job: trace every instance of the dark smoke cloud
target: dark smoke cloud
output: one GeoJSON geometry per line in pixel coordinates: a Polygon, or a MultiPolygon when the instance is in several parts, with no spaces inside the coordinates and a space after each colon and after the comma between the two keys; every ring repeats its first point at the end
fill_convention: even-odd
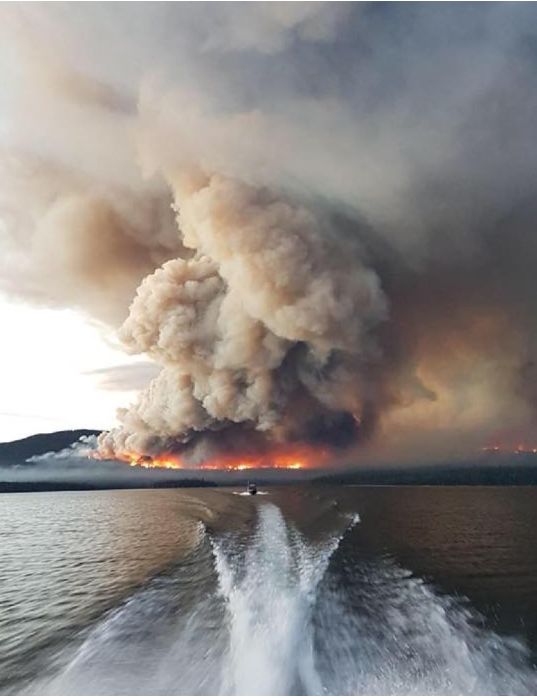
{"type": "Polygon", "coordinates": [[[535,371],[537,332],[535,307],[537,244],[535,235],[537,150],[533,133],[537,109],[537,11],[529,4],[404,4],[274,3],[182,5],[131,3],[75,7],[62,4],[2,8],[5,81],[2,216],[6,256],[0,271],[4,288],[38,302],[74,306],[117,328],[129,351],[148,354],[162,369],[135,405],[121,413],[121,427],[102,438],[102,450],[154,452],[171,444],[198,462],[205,452],[247,439],[261,448],[295,439],[344,447],[359,443],[364,458],[443,457],[471,452],[494,432],[526,425],[531,437],[536,407],[535,371]]]}

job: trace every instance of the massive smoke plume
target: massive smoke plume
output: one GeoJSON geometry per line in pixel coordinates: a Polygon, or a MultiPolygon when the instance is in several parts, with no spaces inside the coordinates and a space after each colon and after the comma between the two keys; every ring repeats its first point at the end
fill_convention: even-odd
{"type": "MultiPolygon", "coordinates": [[[[355,413],[360,421],[367,396],[367,367],[379,357],[373,331],[386,316],[388,306],[376,273],[362,262],[356,240],[343,238],[321,213],[315,213],[272,192],[217,175],[194,174],[177,176],[171,183],[183,244],[193,255],[168,261],[142,282],[119,334],[125,345],[135,352],[148,354],[164,367],[135,407],[122,416],[124,427],[102,439],[102,446],[112,452],[145,452],[152,449],[160,451],[191,440],[196,433],[222,429],[237,423],[282,439],[309,439],[311,427],[327,431],[335,413],[355,413]]],[[[354,431],[356,422],[339,417],[337,423],[354,431]]]]}
{"type": "Polygon", "coordinates": [[[537,243],[535,239],[537,150],[533,133],[537,109],[536,10],[518,5],[376,5],[304,3],[125,5],[4,7],[2,13],[6,94],[1,105],[3,137],[1,215],[6,254],[0,268],[3,289],[36,302],[77,308],[118,331],[127,351],[148,355],[161,369],[135,404],[119,413],[119,426],[100,438],[102,454],[181,452],[188,463],[202,462],[208,454],[234,448],[260,450],[291,442],[345,448],[358,445],[367,458],[440,457],[470,453],[497,432],[521,427],[531,439],[535,419],[537,243]]]}

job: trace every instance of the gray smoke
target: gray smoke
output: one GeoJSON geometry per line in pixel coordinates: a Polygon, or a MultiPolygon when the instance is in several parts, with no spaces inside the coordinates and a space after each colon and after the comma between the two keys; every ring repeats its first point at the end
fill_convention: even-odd
{"type": "Polygon", "coordinates": [[[105,436],[101,442],[105,452],[147,452],[149,444],[159,451],[171,446],[170,441],[189,442],[195,433],[221,429],[225,425],[244,424],[260,432],[279,432],[279,438],[297,437],[307,439],[306,425],[321,411],[347,411],[362,415],[364,370],[379,358],[373,330],[386,317],[387,305],[377,274],[361,262],[359,248],[353,239],[346,240],[321,217],[269,190],[253,187],[227,177],[196,174],[171,180],[182,244],[194,254],[169,261],[142,282],[119,334],[124,344],[135,353],[146,353],[164,367],[137,405],[123,416],[124,427],[105,436]],[[291,416],[296,396],[302,396],[311,406],[300,419],[291,416]]]}
{"type": "Polygon", "coordinates": [[[129,352],[145,354],[162,368],[133,406],[120,412],[120,426],[100,438],[102,453],[181,451],[190,463],[235,446],[262,449],[292,441],[348,447],[357,442],[366,458],[451,456],[472,451],[497,432],[523,427],[531,439],[535,417],[536,282],[537,246],[534,233],[537,150],[533,135],[537,106],[536,10],[524,5],[277,3],[71,5],[2,7],[4,57],[2,225],[7,254],[0,270],[3,288],[36,302],[77,307],[117,329],[129,352]]]}

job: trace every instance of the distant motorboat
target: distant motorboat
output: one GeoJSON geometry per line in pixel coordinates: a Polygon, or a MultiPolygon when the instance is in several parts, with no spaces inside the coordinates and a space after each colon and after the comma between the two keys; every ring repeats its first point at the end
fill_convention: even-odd
{"type": "Polygon", "coordinates": [[[256,495],[257,493],[257,486],[255,483],[248,481],[247,488],[247,493],[250,495],[256,495]]]}

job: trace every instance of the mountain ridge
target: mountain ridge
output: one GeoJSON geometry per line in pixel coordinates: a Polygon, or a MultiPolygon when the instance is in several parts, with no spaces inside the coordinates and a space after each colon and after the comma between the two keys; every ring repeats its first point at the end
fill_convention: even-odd
{"type": "Polygon", "coordinates": [[[0,442],[0,465],[4,465],[19,464],[34,456],[39,456],[49,452],[57,452],[67,448],[84,436],[97,436],[103,430],[85,429],[78,429],[74,430],[64,430],[52,432],[38,433],[12,441],[0,442]]]}

